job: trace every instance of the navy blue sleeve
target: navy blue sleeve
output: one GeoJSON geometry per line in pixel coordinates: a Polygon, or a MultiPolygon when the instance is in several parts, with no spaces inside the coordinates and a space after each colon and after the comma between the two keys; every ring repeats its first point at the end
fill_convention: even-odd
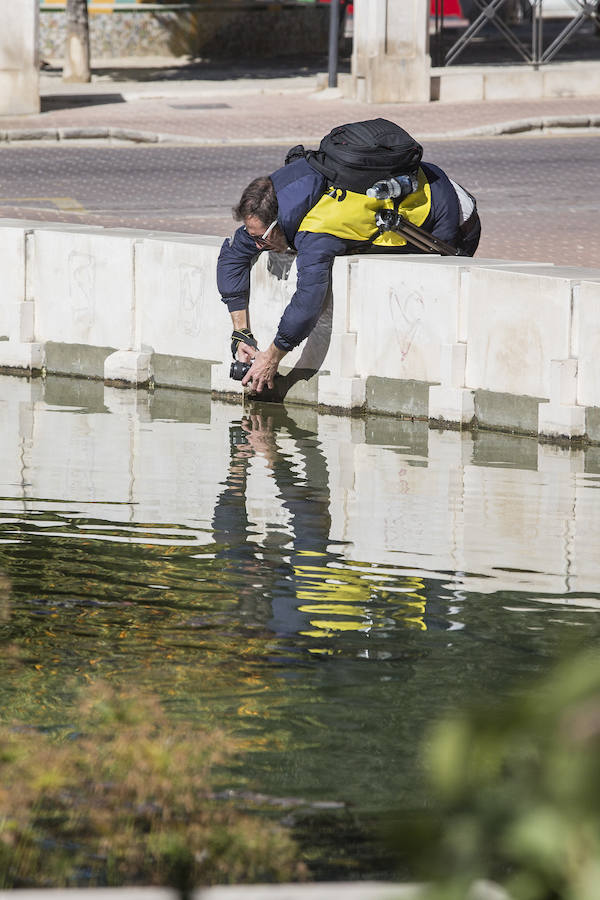
{"type": "Polygon", "coordinates": [[[446,174],[439,167],[429,163],[423,163],[422,167],[430,184],[432,205],[431,212],[422,226],[424,230],[428,231],[438,238],[456,246],[459,239],[460,209],[457,194],[446,174]]]}
{"type": "Polygon", "coordinates": [[[223,301],[227,306],[230,312],[247,308],[249,299],[250,285],[250,271],[253,263],[260,252],[255,243],[243,226],[237,229],[232,239],[226,239],[222,245],[217,264],[217,285],[223,301]]]}
{"type": "Polygon", "coordinates": [[[320,315],[329,285],[332,265],[335,256],[345,254],[347,250],[346,242],[332,235],[324,233],[300,232],[296,235],[295,245],[298,253],[297,260],[297,285],[296,290],[281,318],[274,342],[275,346],[287,352],[303,341],[313,329],[320,315]]]}

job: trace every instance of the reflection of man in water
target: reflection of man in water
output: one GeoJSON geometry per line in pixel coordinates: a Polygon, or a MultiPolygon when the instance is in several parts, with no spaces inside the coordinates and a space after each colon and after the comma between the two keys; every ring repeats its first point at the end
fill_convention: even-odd
{"type": "Polygon", "coordinates": [[[232,561],[237,573],[253,589],[246,595],[270,593],[272,613],[268,626],[279,635],[301,634],[319,639],[320,648],[312,647],[313,652],[331,652],[330,639],[347,632],[369,634],[400,621],[407,626],[424,630],[425,600],[420,579],[403,575],[397,581],[392,595],[379,585],[371,565],[348,561],[332,549],[329,480],[326,462],[314,433],[300,427],[280,406],[267,416],[256,408],[237,425],[231,427],[231,459],[228,477],[216,507],[213,522],[216,542],[224,547],[218,556],[232,561]],[[273,480],[273,497],[266,498],[265,477],[273,480]],[[252,494],[253,477],[263,486],[255,498],[252,494]],[[259,545],[255,540],[262,520],[263,527],[259,545]],[[263,586],[267,572],[269,581],[263,586]]]}

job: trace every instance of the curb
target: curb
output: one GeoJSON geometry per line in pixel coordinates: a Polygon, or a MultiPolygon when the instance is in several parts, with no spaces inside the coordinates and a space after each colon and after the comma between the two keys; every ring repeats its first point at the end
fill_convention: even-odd
{"type": "MultiPolygon", "coordinates": [[[[195,890],[192,895],[193,900],[337,900],[340,896],[348,900],[420,900],[424,899],[424,885],[369,881],[350,882],[325,882],[307,883],[217,886],[195,890]]],[[[0,898],[15,900],[178,900],[180,894],[172,889],[153,887],[145,888],[112,888],[20,889],[9,891],[0,891],[0,898]]],[[[468,892],[467,900],[510,900],[509,895],[498,885],[492,882],[481,880],[472,883],[468,892]]]]}
{"type": "MultiPolygon", "coordinates": [[[[225,146],[288,145],[295,143],[318,144],[323,136],[282,136],[275,138],[208,138],[114,127],[65,127],[49,129],[24,129],[0,130],[0,143],[39,142],[65,142],[71,140],[116,140],[134,143],[167,143],[190,144],[207,147],[225,146]]],[[[420,134],[420,140],[445,140],[454,138],[511,135],[530,132],[541,132],[554,133],[558,131],[593,130],[600,129],[600,115],[582,115],[564,116],[550,115],[528,119],[515,120],[433,134],[420,134]]]]}
{"type": "Polygon", "coordinates": [[[568,116],[549,115],[527,119],[520,119],[461,129],[450,132],[425,135],[420,136],[438,140],[451,137],[480,137],[515,134],[538,131],[552,133],[556,131],[569,131],[581,129],[592,130],[600,128],[600,115],[574,115],[568,116]]]}

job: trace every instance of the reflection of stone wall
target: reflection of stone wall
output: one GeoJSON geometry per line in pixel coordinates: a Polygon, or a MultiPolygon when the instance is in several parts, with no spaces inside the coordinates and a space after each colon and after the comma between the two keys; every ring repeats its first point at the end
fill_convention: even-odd
{"type": "MultiPolygon", "coordinates": [[[[264,9],[250,12],[220,11],[197,13],[182,13],[128,12],[90,15],[90,34],[92,59],[128,56],[163,55],[205,57],[210,58],[260,55],[264,56],[327,53],[329,19],[327,8],[301,8],[295,9],[264,9]]],[[[42,58],[61,57],[64,51],[65,31],[65,17],[63,12],[43,12],[40,16],[40,53],[42,58]]]]}

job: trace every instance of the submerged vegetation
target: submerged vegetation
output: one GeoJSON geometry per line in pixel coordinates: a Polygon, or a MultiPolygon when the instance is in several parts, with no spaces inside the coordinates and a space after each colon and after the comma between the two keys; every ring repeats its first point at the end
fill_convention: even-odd
{"type": "Polygon", "coordinates": [[[260,817],[240,812],[229,802],[216,798],[211,786],[215,768],[235,753],[235,746],[221,731],[199,732],[170,722],[155,697],[140,692],[120,693],[99,682],[83,693],[76,720],[70,727],[47,733],[17,723],[0,729],[0,883],[1,887],[36,886],[148,884],[175,886],[184,897],[196,884],[290,880],[305,876],[294,843],[283,828],[260,817]]]}

